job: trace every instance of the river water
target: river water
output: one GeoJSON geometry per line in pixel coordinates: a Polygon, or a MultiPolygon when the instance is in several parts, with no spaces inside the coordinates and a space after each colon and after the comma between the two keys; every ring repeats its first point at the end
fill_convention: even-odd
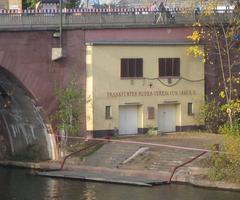
{"type": "Polygon", "coordinates": [[[0,200],[240,200],[240,192],[206,189],[195,187],[188,185],[174,185],[176,184],[150,187],[140,187],[123,185],[89,182],[85,182],[73,180],[59,179],[49,178],[30,175],[29,171],[11,168],[12,169],[0,167],[0,200]]]}

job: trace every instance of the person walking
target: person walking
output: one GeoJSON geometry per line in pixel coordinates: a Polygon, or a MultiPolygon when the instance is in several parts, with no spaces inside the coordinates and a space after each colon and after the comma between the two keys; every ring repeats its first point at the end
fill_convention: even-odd
{"type": "Polygon", "coordinates": [[[164,24],[166,20],[166,9],[163,3],[162,1],[158,7],[158,17],[156,21],[156,25],[159,21],[160,22],[164,24]]]}
{"type": "Polygon", "coordinates": [[[154,19],[153,24],[156,24],[157,18],[157,12],[158,10],[157,3],[155,0],[152,5],[150,7],[150,12],[153,13],[154,13],[154,19]]]}
{"type": "Polygon", "coordinates": [[[198,6],[196,7],[194,13],[195,17],[195,21],[198,22],[199,22],[200,15],[201,13],[201,9],[200,5],[196,5],[198,6]]]}

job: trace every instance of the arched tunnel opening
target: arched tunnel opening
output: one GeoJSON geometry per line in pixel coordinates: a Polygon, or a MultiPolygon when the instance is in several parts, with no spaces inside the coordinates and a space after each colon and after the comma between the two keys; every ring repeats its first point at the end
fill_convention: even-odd
{"type": "Polygon", "coordinates": [[[42,117],[39,109],[36,105],[34,100],[24,87],[20,83],[13,75],[6,70],[0,67],[0,159],[25,160],[38,161],[45,160],[54,159],[54,143],[52,135],[48,133],[47,127],[42,117]]]}

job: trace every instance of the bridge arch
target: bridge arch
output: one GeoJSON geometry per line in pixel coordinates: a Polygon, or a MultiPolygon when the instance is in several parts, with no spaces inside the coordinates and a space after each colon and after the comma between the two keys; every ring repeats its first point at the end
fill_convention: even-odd
{"type": "Polygon", "coordinates": [[[0,147],[0,159],[3,159],[9,155],[14,156],[19,156],[28,158],[32,159],[28,156],[34,156],[36,160],[41,160],[56,159],[57,151],[54,136],[50,134],[46,124],[39,108],[36,104],[34,98],[15,76],[5,69],[0,66],[0,147]]]}

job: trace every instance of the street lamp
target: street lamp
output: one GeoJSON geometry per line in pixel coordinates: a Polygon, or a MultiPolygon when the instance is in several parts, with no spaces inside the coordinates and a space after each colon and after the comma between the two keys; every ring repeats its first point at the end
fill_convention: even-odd
{"type": "Polygon", "coordinates": [[[59,40],[60,38],[60,45],[59,45],[61,49],[63,45],[62,42],[63,44],[62,35],[62,0],[58,0],[60,1],[60,25],[59,30],[60,36],[59,40]]]}
{"type": "MultiPolygon", "coordinates": [[[[59,23],[60,23],[59,26],[59,47],[57,48],[52,48],[52,60],[54,61],[60,59],[64,57],[63,52],[63,36],[62,31],[63,27],[62,18],[62,1],[64,0],[59,0],[59,18],[60,16],[59,23]]],[[[55,35],[55,34],[53,36],[57,37],[55,35]]]]}

